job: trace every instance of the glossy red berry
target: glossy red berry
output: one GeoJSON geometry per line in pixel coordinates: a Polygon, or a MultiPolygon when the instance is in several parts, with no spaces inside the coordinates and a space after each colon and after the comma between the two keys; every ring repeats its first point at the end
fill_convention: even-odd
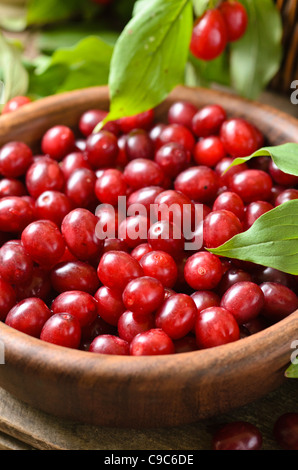
{"type": "Polygon", "coordinates": [[[181,192],[192,200],[198,202],[207,204],[214,201],[219,186],[218,177],[214,170],[206,166],[193,166],[181,172],[174,181],[174,186],[175,190],[181,192]]]}
{"type": "Polygon", "coordinates": [[[75,146],[75,137],[73,131],[67,126],[61,125],[57,125],[47,130],[42,139],[41,146],[42,152],[46,155],[55,160],[59,161],[69,153],[73,151],[75,146]]]}
{"type": "Polygon", "coordinates": [[[118,237],[123,240],[126,244],[128,248],[132,249],[139,245],[139,244],[147,241],[147,235],[150,224],[150,222],[147,216],[139,215],[131,216],[125,219],[120,223],[118,233],[118,237]]]}
{"type": "Polygon", "coordinates": [[[215,306],[220,306],[220,297],[218,294],[213,291],[205,290],[200,290],[191,294],[191,296],[195,303],[197,308],[198,313],[199,312],[207,308],[215,306]]]}
{"type": "Polygon", "coordinates": [[[40,339],[44,341],[69,348],[76,349],[79,347],[81,338],[81,327],[78,319],[75,317],[67,313],[58,313],[52,315],[45,323],[41,331],[40,335],[40,339]]]}
{"type": "Polygon", "coordinates": [[[239,220],[243,219],[245,212],[245,206],[243,201],[240,196],[236,193],[229,191],[224,191],[217,197],[213,204],[212,211],[226,210],[232,212],[237,216],[239,220]]]}
{"type": "Polygon", "coordinates": [[[219,284],[216,289],[216,292],[221,296],[223,296],[226,291],[235,284],[241,282],[254,282],[254,279],[252,275],[248,272],[240,268],[234,267],[229,267],[225,272],[219,284]]]}
{"type": "Polygon", "coordinates": [[[204,243],[207,248],[213,248],[217,247],[221,245],[236,235],[243,231],[243,227],[240,221],[236,215],[232,212],[227,210],[222,209],[222,210],[213,211],[208,214],[204,220],[204,243]]]}
{"type": "Polygon", "coordinates": [[[114,205],[118,205],[118,198],[126,195],[127,189],[127,185],[123,174],[120,170],[116,169],[107,169],[103,171],[101,175],[97,179],[95,185],[95,193],[98,200],[102,203],[114,205]]]}
{"type": "Polygon", "coordinates": [[[166,125],[164,129],[161,132],[159,136],[159,141],[160,145],[164,145],[172,142],[180,144],[186,151],[192,152],[195,145],[195,138],[193,134],[190,129],[180,124],[173,123],[175,124],[170,124],[166,125]]]}
{"type": "Polygon", "coordinates": [[[33,163],[29,168],[26,174],[26,185],[28,192],[32,197],[37,198],[44,192],[48,190],[63,191],[65,182],[64,176],[58,162],[53,159],[46,157],[41,157],[33,163]]]}
{"type": "Polygon", "coordinates": [[[93,295],[99,287],[99,282],[95,268],[88,263],[81,261],[67,261],[57,264],[51,271],[51,283],[56,292],[60,293],[71,290],[79,290],[87,292],[93,295]]]}
{"type": "Polygon", "coordinates": [[[209,104],[211,105],[206,105],[199,109],[193,117],[192,122],[192,130],[195,135],[200,138],[206,138],[204,137],[214,136],[218,134],[222,125],[227,118],[226,112],[222,106],[215,104],[209,104]]]}
{"type": "Polygon", "coordinates": [[[120,127],[121,131],[125,134],[126,134],[135,129],[142,129],[149,130],[151,127],[153,123],[154,117],[154,111],[153,109],[149,109],[149,110],[142,112],[132,116],[126,116],[121,118],[117,121],[120,127]]]}
{"type": "Polygon", "coordinates": [[[15,242],[9,242],[5,243],[0,249],[0,276],[4,281],[9,283],[13,285],[26,282],[30,279],[33,273],[33,262],[31,258],[23,246],[19,241],[15,242]]]}
{"type": "Polygon", "coordinates": [[[43,219],[50,220],[60,227],[63,220],[66,215],[72,210],[73,206],[72,201],[63,192],[59,191],[53,191],[49,190],[40,194],[40,196],[36,199],[35,204],[35,211],[37,219],[43,219]]]}
{"type": "Polygon", "coordinates": [[[98,276],[103,285],[122,292],[126,286],[130,281],[143,275],[143,271],[139,262],[128,253],[119,251],[109,251],[101,257],[97,270],[98,276]]]}
{"type": "Polygon", "coordinates": [[[230,181],[229,188],[231,191],[235,192],[240,196],[244,203],[248,204],[251,202],[262,200],[263,201],[268,201],[271,196],[271,190],[273,185],[271,177],[265,172],[261,170],[253,169],[249,169],[236,174],[232,177],[230,181]]]}
{"type": "Polygon", "coordinates": [[[27,195],[27,191],[25,186],[23,182],[19,179],[13,178],[2,178],[0,181],[0,198],[12,196],[19,196],[17,197],[25,196],[27,195]]]}
{"type": "Polygon", "coordinates": [[[296,175],[292,175],[284,172],[277,167],[273,160],[270,160],[269,165],[268,171],[274,182],[275,183],[282,186],[287,187],[291,187],[296,186],[298,182],[298,178],[296,175]]]}
{"type": "Polygon", "coordinates": [[[289,201],[292,200],[298,199],[298,189],[292,188],[287,188],[289,189],[282,190],[280,191],[275,200],[275,206],[277,206],[289,201]]]}
{"type": "Polygon", "coordinates": [[[258,428],[254,425],[248,422],[242,421],[237,421],[235,422],[228,423],[220,427],[214,434],[212,440],[212,450],[216,450],[220,451],[227,450],[261,450],[263,441],[262,435],[258,428]]]}
{"type": "Polygon", "coordinates": [[[122,292],[118,290],[110,288],[106,286],[101,286],[94,295],[95,300],[96,299],[98,307],[98,313],[102,319],[110,325],[117,326],[119,318],[126,309],[122,299],[122,292]]]}
{"type": "Polygon", "coordinates": [[[1,278],[0,279],[0,321],[4,321],[8,313],[13,307],[16,303],[17,299],[16,298],[16,293],[12,286],[1,278]]]}
{"type": "Polygon", "coordinates": [[[21,301],[14,306],[9,312],[5,320],[5,323],[15,329],[22,332],[34,337],[39,337],[42,329],[47,320],[53,315],[51,311],[44,302],[44,301],[38,298],[28,298],[21,301]]]}
{"type": "Polygon", "coordinates": [[[240,339],[240,331],[236,320],[230,312],[224,308],[215,306],[216,307],[210,307],[198,313],[196,318],[195,329],[197,345],[200,349],[204,349],[218,346],[236,341],[240,339]]]}
{"type": "Polygon", "coordinates": [[[227,34],[227,27],[222,15],[218,9],[208,9],[203,15],[203,16],[197,19],[194,25],[190,46],[190,49],[193,55],[199,59],[207,61],[212,60],[222,54],[227,44],[228,35],[227,34]]]}
{"type": "Polygon", "coordinates": [[[72,174],[75,170],[82,168],[86,168],[90,170],[91,170],[91,166],[87,161],[85,157],[83,152],[77,151],[69,154],[63,158],[60,164],[60,167],[63,173],[65,180],[67,180],[72,174]]]}
{"type": "Polygon", "coordinates": [[[137,316],[131,311],[127,310],[121,315],[118,321],[117,328],[119,337],[130,343],[137,334],[142,333],[151,329],[155,327],[154,315],[153,314],[142,316],[137,316]]]}
{"type": "Polygon", "coordinates": [[[127,134],[126,139],[125,146],[125,150],[128,160],[128,161],[140,158],[153,159],[154,155],[154,145],[150,138],[150,137],[147,131],[143,129],[136,129],[127,134]]]}
{"type": "Polygon", "coordinates": [[[175,354],[175,349],[174,344],[172,340],[162,329],[158,328],[153,328],[149,330],[142,333],[137,334],[133,339],[130,344],[130,355],[135,356],[149,356],[156,355],[175,354]]]}
{"type": "Polygon", "coordinates": [[[186,127],[190,129],[192,128],[192,120],[194,116],[198,110],[197,106],[192,103],[188,101],[177,101],[170,106],[167,116],[169,124],[178,124],[186,127]]]}
{"type": "Polygon", "coordinates": [[[162,283],[164,287],[168,287],[172,288],[175,284],[177,280],[178,276],[178,270],[177,265],[174,259],[170,254],[163,251],[157,251],[153,250],[142,257],[140,261],[140,264],[143,270],[145,276],[153,277],[157,279],[162,283]]]}
{"type": "Polygon", "coordinates": [[[55,298],[51,305],[51,309],[54,314],[59,313],[68,313],[75,317],[79,320],[81,327],[87,326],[93,322],[96,318],[98,314],[98,310],[97,303],[96,299],[87,292],[79,291],[69,291],[62,293],[55,298]]]}
{"type": "Polygon", "coordinates": [[[74,171],[68,179],[65,186],[65,193],[69,198],[72,202],[75,207],[89,208],[93,204],[96,202],[95,187],[96,180],[96,176],[94,172],[87,168],[79,168],[74,171]]]}
{"type": "Polygon", "coordinates": [[[97,133],[92,134],[87,138],[86,143],[86,148],[85,152],[86,158],[89,164],[95,169],[114,166],[118,155],[118,146],[117,137],[112,133],[106,130],[102,130],[97,133]]]}
{"type": "Polygon", "coordinates": [[[298,413],[293,412],[289,412],[283,414],[275,421],[273,430],[273,434],[276,441],[283,449],[288,450],[298,450],[298,413]]]}
{"type": "Polygon", "coordinates": [[[246,157],[250,155],[254,152],[259,149],[259,141],[256,135],[256,130],[254,126],[246,120],[241,118],[232,118],[226,120],[222,125],[220,131],[220,137],[224,145],[226,151],[231,157],[235,158],[242,157],[246,157]]]}
{"type": "Polygon", "coordinates": [[[7,114],[16,111],[23,106],[31,103],[32,101],[29,97],[20,95],[12,98],[4,105],[2,110],[2,114],[7,114]]]}
{"type": "Polygon", "coordinates": [[[127,184],[134,190],[136,190],[150,186],[162,186],[164,181],[165,176],[163,171],[161,167],[154,161],[147,159],[134,159],[127,164],[124,170],[124,178],[127,184]]]}
{"type": "Polygon", "coordinates": [[[87,261],[91,262],[99,256],[103,248],[104,241],[97,237],[96,230],[97,223],[98,221],[96,216],[89,210],[82,208],[78,208],[69,212],[64,218],[61,225],[61,231],[67,246],[72,254],[78,259],[82,261],[87,261]]]}
{"type": "Polygon", "coordinates": [[[0,231],[5,232],[9,232],[16,233],[20,232],[28,225],[33,221],[35,215],[32,206],[28,201],[21,197],[13,196],[1,198],[0,201],[0,231]]]}
{"type": "Polygon", "coordinates": [[[220,306],[231,312],[239,324],[247,323],[255,318],[260,314],[265,302],[263,293],[260,287],[255,283],[248,281],[243,281],[241,282],[237,282],[230,287],[228,289],[224,294],[221,300],[220,306]]]}
{"type": "Polygon", "coordinates": [[[6,144],[1,148],[0,153],[0,175],[10,178],[17,178],[24,175],[31,164],[33,160],[33,156],[32,151],[29,146],[22,142],[15,141],[17,142],[10,142],[6,144]]]}
{"type": "Polygon", "coordinates": [[[48,220],[40,220],[30,223],[23,231],[21,237],[22,243],[25,249],[33,260],[41,266],[48,266],[50,267],[56,264],[60,260],[64,253],[65,249],[65,243],[62,234],[56,225],[52,222],[48,220]]]}
{"type": "Polygon", "coordinates": [[[93,339],[92,343],[90,344],[89,351],[93,353],[101,354],[116,355],[129,355],[129,343],[123,339],[115,335],[105,334],[104,335],[100,335],[93,339]]]}
{"type": "Polygon", "coordinates": [[[289,315],[295,311],[298,307],[298,298],[294,291],[287,287],[281,284],[274,282],[263,282],[260,286],[263,292],[265,301],[263,309],[262,314],[271,321],[276,322],[281,320],[289,315]]]}
{"type": "Polygon", "coordinates": [[[151,225],[148,231],[148,242],[152,249],[156,251],[164,251],[172,255],[175,259],[183,253],[185,242],[183,234],[179,225],[176,225],[166,220],[156,222],[151,225]]]}
{"type": "Polygon", "coordinates": [[[183,337],[193,329],[195,322],[197,310],[194,300],[188,295],[182,293],[178,293],[169,297],[157,311],[155,317],[155,321],[156,327],[160,328],[168,334],[173,339],[179,339],[183,337]]]}
{"type": "Polygon", "coordinates": [[[32,297],[39,298],[47,303],[51,297],[53,289],[52,284],[50,278],[50,273],[48,269],[38,266],[33,266],[33,270],[32,275],[28,281],[21,283],[15,285],[14,287],[18,302],[19,301],[32,297]]]}
{"type": "Polygon", "coordinates": [[[223,1],[219,6],[219,10],[223,16],[227,28],[228,40],[230,42],[238,41],[245,33],[247,28],[248,22],[248,15],[246,9],[243,4],[237,1],[223,1]]]}
{"type": "Polygon", "coordinates": [[[122,295],[122,299],[126,309],[131,311],[135,314],[136,318],[149,315],[155,312],[162,304],[164,300],[164,286],[158,279],[147,276],[142,276],[129,282],[125,288],[122,295]]]}
{"type": "Polygon", "coordinates": [[[222,276],[222,266],[220,261],[218,257],[213,254],[208,252],[202,251],[203,252],[198,252],[190,256],[187,260],[184,269],[184,277],[189,286],[196,290],[211,290],[215,288],[221,280],[222,276]]]}
{"type": "Polygon", "coordinates": [[[162,168],[165,174],[171,178],[175,178],[181,171],[185,169],[189,160],[188,154],[186,149],[180,144],[175,142],[171,142],[163,145],[156,151],[154,159],[157,164],[162,168]]]}
{"type": "Polygon", "coordinates": [[[264,201],[254,201],[247,205],[245,209],[244,217],[244,221],[243,221],[245,229],[246,229],[250,228],[259,217],[267,212],[268,212],[274,208],[274,207],[270,202],[264,201]]]}
{"type": "Polygon", "coordinates": [[[203,165],[211,167],[215,167],[218,162],[223,159],[226,155],[225,149],[223,144],[221,140],[218,136],[208,136],[198,141],[194,149],[194,158],[195,162],[199,165],[203,165]]]}

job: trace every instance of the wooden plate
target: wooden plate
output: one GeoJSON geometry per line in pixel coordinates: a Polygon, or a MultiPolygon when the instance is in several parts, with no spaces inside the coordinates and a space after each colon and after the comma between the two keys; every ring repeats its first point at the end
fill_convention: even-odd
{"type": "MultiPolygon", "coordinates": [[[[174,426],[193,422],[222,413],[256,400],[281,385],[284,380],[284,372],[290,361],[292,342],[298,339],[298,311],[285,319],[261,332],[233,343],[212,349],[174,355],[141,357],[97,355],[92,353],[64,348],[33,338],[0,323],[0,339],[5,351],[5,363],[0,366],[0,385],[18,399],[52,415],[84,423],[104,426],[145,428],[174,426]]],[[[23,140],[37,149],[43,132],[53,124],[65,124],[75,127],[82,112],[95,107],[108,109],[109,99],[107,87],[98,87],[54,96],[29,105],[12,114],[0,117],[0,145],[12,140],[23,140]]],[[[243,116],[255,123],[264,133],[272,145],[288,142],[298,142],[298,120],[267,106],[244,100],[232,95],[216,91],[178,87],[156,111],[157,119],[163,119],[171,102],[182,99],[190,100],[199,106],[211,103],[221,104],[231,116],[243,116]]]]}

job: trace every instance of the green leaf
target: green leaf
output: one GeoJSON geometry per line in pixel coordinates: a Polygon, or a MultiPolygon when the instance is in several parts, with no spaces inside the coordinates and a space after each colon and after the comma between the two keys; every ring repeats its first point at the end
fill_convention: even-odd
{"type": "Polygon", "coordinates": [[[287,369],[285,372],[285,376],[288,378],[298,378],[298,363],[294,364],[291,364],[287,369]]]}
{"type": "Polygon", "coordinates": [[[212,248],[208,250],[216,255],[250,262],[264,266],[271,267],[289,274],[298,275],[298,200],[294,200],[283,203],[259,217],[247,231],[236,235],[225,243],[217,248],[212,248]]]}
{"type": "Polygon", "coordinates": [[[189,86],[202,86],[209,87],[216,83],[225,86],[230,86],[230,76],[229,59],[228,54],[225,50],[225,52],[215,59],[211,61],[204,61],[196,58],[190,52],[189,55],[186,73],[185,84],[189,86]]]}
{"type": "Polygon", "coordinates": [[[18,95],[23,95],[27,93],[28,87],[28,74],[22,62],[22,50],[15,44],[9,41],[0,33],[0,78],[4,83],[4,90],[1,96],[1,105],[5,104],[10,99],[18,95]]]}
{"type": "Polygon", "coordinates": [[[241,95],[251,99],[256,99],[276,73],[280,67],[282,56],[282,35],[283,29],[281,17],[274,0],[240,0],[247,10],[249,18],[248,28],[244,36],[238,41],[231,44],[231,58],[230,56],[232,86],[241,95]]]}
{"type": "Polygon", "coordinates": [[[276,146],[264,147],[258,150],[249,156],[242,158],[238,158],[234,159],[232,163],[226,171],[233,166],[241,164],[246,162],[256,157],[264,156],[268,156],[272,158],[272,159],[279,169],[286,173],[298,176],[298,143],[287,143],[276,146]]]}
{"type": "Polygon", "coordinates": [[[114,47],[95,36],[89,36],[78,42],[74,47],[57,49],[51,57],[43,57],[39,59],[40,65],[33,69],[30,74],[30,86],[29,90],[30,94],[36,97],[40,97],[87,87],[105,85],[108,83],[108,79],[111,59],[114,47]]]}
{"type": "Polygon", "coordinates": [[[80,9],[80,2],[77,0],[42,0],[44,1],[36,0],[29,0],[27,7],[27,25],[38,25],[50,23],[57,21],[64,20],[74,16],[80,9]]]}
{"type": "Polygon", "coordinates": [[[187,60],[193,22],[193,15],[192,4],[190,0],[154,0],[147,2],[141,0],[141,4],[136,5],[135,14],[123,30],[116,43],[112,59],[109,80],[111,103],[109,119],[117,119],[125,115],[133,115],[147,110],[156,106],[163,101],[173,88],[184,81],[184,73],[187,60]]]}

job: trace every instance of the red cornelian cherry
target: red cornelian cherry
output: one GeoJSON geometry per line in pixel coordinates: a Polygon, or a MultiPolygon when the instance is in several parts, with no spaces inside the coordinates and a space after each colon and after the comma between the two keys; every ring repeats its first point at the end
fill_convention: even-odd
{"type": "Polygon", "coordinates": [[[13,328],[29,335],[35,337],[39,338],[42,329],[46,321],[52,316],[52,312],[47,306],[44,301],[39,298],[28,298],[23,300],[18,303],[10,310],[5,319],[5,323],[13,328]]]}
{"type": "Polygon", "coordinates": [[[142,112],[132,116],[126,116],[121,118],[117,121],[120,127],[120,129],[125,135],[135,129],[142,129],[149,130],[153,123],[154,118],[154,114],[155,114],[153,109],[149,109],[149,110],[142,112]]]}
{"type": "Polygon", "coordinates": [[[231,157],[235,158],[242,157],[246,157],[258,150],[259,146],[259,140],[256,135],[256,129],[251,123],[244,119],[240,118],[232,118],[226,120],[222,125],[220,129],[220,137],[224,145],[226,151],[231,157]]]}
{"type": "Polygon", "coordinates": [[[29,146],[22,142],[17,141],[15,142],[10,142],[6,144],[1,148],[0,153],[0,175],[10,178],[17,178],[24,175],[31,164],[33,160],[33,156],[32,151],[29,146]]]}
{"type": "Polygon", "coordinates": [[[63,255],[65,250],[65,243],[62,235],[56,224],[48,220],[40,220],[30,223],[23,231],[21,237],[22,243],[25,249],[33,260],[41,266],[47,266],[51,267],[57,263],[63,255]]]}
{"type": "Polygon", "coordinates": [[[250,228],[253,224],[260,216],[273,209],[274,207],[272,204],[266,201],[254,201],[247,205],[245,209],[244,221],[244,228],[246,229],[250,228]]]}
{"type": "Polygon", "coordinates": [[[292,188],[287,188],[289,189],[282,190],[280,191],[275,200],[275,206],[277,206],[291,200],[298,199],[298,189],[292,188]]]}
{"type": "Polygon", "coordinates": [[[126,139],[125,146],[125,150],[128,160],[130,161],[138,158],[153,159],[154,155],[154,145],[150,138],[150,137],[147,131],[143,129],[135,129],[126,135],[126,139]]]}
{"type": "Polygon", "coordinates": [[[155,327],[154,315],[152,314],[138,317],[131,311],[127,310],[121,315],[118,321],[117,328],[119,337],[130,343],[137,334],[142,333],[151,329],[155,327]]]}
{"type": "Polygon", "coordinates": [[[221,280],[222,276],[222,266],[220,261],[218,257],[213,254],[208,252],[202,251],[203,252],[198,252],[190,256],[187,260],[184,269],[184,275],[185,279],[189,286],[196,290],[211,290],[215,288],[221,280]]]}
{"type": "Polygon", "coordinates": [[[35,297],[48,302],[53,292],[53,290],[48,269],[37,266],[33,266],[33,271],[32,275],[29,280],[23,283],[16,284],[14,287],[15,293],[17,297],[17,302],[31,297],[35,297]]]}
{"type": "Polygon", "coordinates": [[[199,165],[205,165],[211,167],[215,167],[218,162],[226,156],[225,148],[222,142],[218,136],[210,136],[203,138],[196,143],[193,154],[194,154],[194,158],[195,162],[199,165]]]}
{"type": "Polygon", "coordinates": [[[196,305],[193,299],[188,295],[182,293],[178,293],[169,297],[156,312],[155,317],[155,323],[156,327],[160,328],[164,331],[173,339],[179,339],[183,337],[193,329],[195,322],[197,311],[196,305]]]}
{"type": "Polygon", "coordinates": [[[8,313],[13,307],[16,303],[17,302],[16,293],[14,289],[10,284],[6,282],[0,277],[0,321],[4,321],[8,313]]]}
{"type": "Polygon", "coordinates": [[[14,243],[10,241],[5,243],[0,249],[0,275],[3,280],[13,285],[26,282],[31,278],[33,271],[33,262],[31,258],[21,243],[22,242],[18,242],[14,243]]]}
{"type": "Polygon", "coordinates": [[[21,197],[15,196],[3,197],[5,198],[0,199],[0,231],[5,232],[9,232],[16,233],[20,232],[28,225],[33,221],[35,216],[34,211],[30,203],[26,200],[21,197]]]}
{"type": "Polygon", "coordinates": [[[216,306],[207,308],[198,313],[196,318],[195,327],[196,338],[197,344],[200,349],[205,349],[218,346],[236,341],[240,339],[240,332],[238,324],[233,315],[227,310],[221,307],[216,306]]]}
{"type": "Polygon", "coordinates": [[[253,276],[248,272],[242,269],[235,267],[229,267],[231,268],[227,269],[222,278],[219,284],[216,289],[216,292],[221,296],[223,296],[226,291],[235,284],[239,282],[254,282],[253,276]]]}
{"type": "Polygon", "coordinates": [[[152,248],[149,244],[150,243],[141,243],[132,250],[130,254],[133,257],[138,261],[140,261],[143,255],[144,255],[154,250],[152,248]]]}
{"type": "Polygon", "coordinates": [[[153,328],[149,330],[142,333],[137,334],[133,339],[130,344],[130,355],[135,356],[149,356],[156,355],[175,354],[175,349],[174,344],[171,338],[160,328],[153,328]]]}
{"type": "Polygon", "coordinates": [[[240,196],[236,193],[229,191],[224,191],[217,197],[213,204],[212,211],[225,210],[232,212],[237,216],[241,222],[243,218],[245,213],[245,206],[243,201],[240,196]]]}
{"type": "Polygon", "coordinates": [[[150,222],[147,216],[139,215],[130,216],[125,219],[120,223],[118,233],[118,237],[123,240],[130,249],[134,248],[140,244],[147,241],[147,235],[150,224],[150,222]]]}
{"type": "Polygon", "coordinates": [[[264,282],[259,286],[263,292],[265,301],[264,302],[264,306],[262,310],[262,314],[272,322],[276,322],[286,317],[295,311],[298,307],[298,298],[294,291],[287,287],[281,284],[274,282],[264,282]]]}
{"type": "Polygon", "coordinates": [[[207,308],[215,306],[220,306],[220,297],[216,292],[208,290],[200,290],[191,294],[191,296],[194,301],[196,305],[197,311],[199,312],[207,308]]]}
{"type": "Polygon", "coordinates": [[[169,124],[160,132],[159,139],[160,145],[164,145],[173,142],[180,144],[186,151],[192,152],[194,148],[195,144],[195,138],[193,134],[190,129],[183,125],[174,123],[175,124],[169,124]]]}
{"type": "Polygon", "coordinates": [[[148,231],[148,242],[152,249],[156,251],[164,251],[170,254],[175,258],[181,254],[184,250],[185,242],[183,234],[180,227],[166,220],[156,222],[151,225],[148,231]]]}
{"type": "Polygon", "coordinates": [[[273,184],[271,177],[265,172],[261,170],[253,169],[249,169],[236,174],[231,178],[229,188],[232,191],[237,193],[242,199],[245,204],[259,200],[268,201],[271,196],[271,191],[273,184]]]}
{"type": "Polygon", "coordinates": [[[92,134],[87,138],[86,143],[86,148],[85,152],[86,158],[89,164],[95,169],[113,166],[115,164],[119,151],[117,138],[114,134],[106,130],[102,130],[97,133],[92,134]]]}
{"type": "MultiPolygon", "coordinates": [[[[89,109],[82,114],[79,120],[79,129],[82,134],[86,137],[91,135],[96,126],[104,120],[107,116],[109,112],[99,109],[89,109]]],[[[110,121],[105,123],[102,129],[107,130],[118,136],[120,129],[118,123],[115,121],[110,121]]]]}
{"type": "Polygon", "coordinates": [[[49,190],[40,194],[40,195],[35,201],[35,211],[37,219],[43,219],[50,220],[60,227],[62,222],[64,218],[72,209],[73,205],[70,199],[63,192],[59,191],[53,191],[49,190]]]}
{"type": "Polygon", "coordinates": [[[119,318],[126,309],[122,299],[122,292],[118,290],[110,288],[106,286],[101,286],[94,295],[95,300],[96,298],[98,309],[98,313],[102,319],[110,325],[117,326],[119,318]]]}
{"type": "Polygon", "coordinates": [[[14,178],[2,178],[0,181],[0,198],[12,196],[17,196],[19,197],[27,195],[27,191],[25,186],[23,182],[18,179],[14,178]]]}
{"type": "Polygon", "coordinates": [[[21,96],[16,96],[12,98],[4,105],[2,110],[2,114],[7,114],[16,111],[23,106],[31,103],[32,101],[30,97],[19,95],[21,96]]]}
{"type": "Polygon", "coordinates": [[[157,279],[162,283],[164,287],[172,288],[175,284],[177,280],[178,276],[178,270],[177,265],[174,259],[170,254],[163,251],[153,250],[143,256],[139,262],[142,268],[143,272],[145,276],[153,277],[157,279]]]}
{"type": "Polygon", "coordinates": [[[63,158],[60,164],[60,167],[63,173],[65,180],[67,180],[72,174],[76,169],[85,168],[91,170],[91,166],[87,161],[85,158],[84,153],[79,151],[75,151],[75,152],[70,153],[63,158]]]}
{"type": "Polygon", "coordinates": [[[40,335],[40,339],[47,342],[66,347],[73,349],[78,349],[80,344],[81,336],[81,327],[78,319],[75,317],[67,313],[58,313],[52,315],[45,323],[41,331],[40,335]]]}
{"type": "Polygon", "coordinates": [[[237,1],[224,1],[218,6],[219,10],[223,16],[227,28],[228,40],[230,42],[238,41],[245,33],[247,28],[248,22],[248,15],[244,5],[237,1]]]}
{"type": "Polygon", "coordinates": [[[293,412],[289,412],[283,414],[277,418],[274,424],[273,433],[274,437],[276,441],[283,449],[288,450],[298,450],[298,413],[293,412]]]}
{"type": "Polygon", "coordinates": [[[192,103],[188,101],[177,101],[171,105],[168,111],[167,117],[169,124],[178,124],[186,127],[192,130],[192,120],[194,116],[198,110],[197,106],[192,103]]]}
{"type": "Polygon", "coordinates": [[[69,198],[72,202],[75,207],[89,208],[92,204],[96,202],[95,187],[96,181],[96,177],[95,173],[91,170],[87,168],[78,168],[70,175],[66,182],[65,187],[65,193],[69,198]]]}
{"type": "Polygon", "coordinates": [[[119,251],[109,251],[102,256],[98,265],[97,272],[99,279],[103,285],[122,292],[126,286],[130,281],[143,275],[143,270],[139,262],[128,253],[119,251]]]}
{"type": "Polygon", "coordinates": [[[95,268],[91,264],[81,261],[67,261],[56,264],[55,266],[51,271],[50,277],[52,286],[56,292],[60,293],[72,290],[78,290],[87,292],[93,295],[99,287],[99,282],[95,268]]]}
{"type": "Polygon", "coordinates": [[[154,203],[157,196],[164,191],[164,188],[160,186],[147,186],[134,191],[127,197],[127,203],[128,215],[133,208],[138,208],[138,206],[142,207],[146,212],[148,217],[150,218],[151,207],[154,203]]]}
{"type": "Polygon", "coordinates": [[[126,286],[122,295],[122,299],[126,309],[132,311],[137,319],[140,317],[149,315],[156,311],[161,306],[164,301],[164,286],[158,279],[147,276],[142,276],[129,282],[126,286]]]}
{"type": "Polygon", "coordinates": [[[214,59],[223,53],[227,44],[228,35],[227,34],[227,27],[222,15],[217,8],[207,10],[202,17],[199,17],[195,22],[190,45],[190,49],[193,55],[199,59],[207,61],[214,59]]]}
{"type": "Polygon", "coordinates": [[[171,178],[175,178],[181,171],[185,169],[189,160],[187,151],[181,144],[174,142],[170,142],[163,145],[156,151],[154,159],[157,164],[162,168],[165,174],[171,178]]]}
{"type": "Polygon", "coordinates": [[[229,288],[224,294],[221,300],[220,306],[228,310],[235,318],[238,324],[244,324],[254,319],[260,314],[265,302],[263,293],[260,287],[255,283],[248,281],[243,281],[241,282],[237,282],[229,288]]]}
{"type": "Polygon", "coordinates": [[[122,172],[115,168],[104,170],[101,175],[97,179],[95,185],[95,193],[98,200],[103,203],[114,205],[118,205],[118,198],[126,195],[127,189],[127,185],[122,172]]]}
{"type": "Polygon", "coordinates": [[[247,169],[248,169],[248,164],[244,163],[230,167],[234,159],[235,158],[229,157],[227,156],[220,160],[217,164],[214,169],[219,178],[219,187],[227,189],[229,185],[231,179],[235,173],[239,173],[247,169]]]}
{"type": "Polygon", "coordinates": [[[221,426],[214,434],[212,438],[212,450],[216,450],[220,451],[227,450],[259,450],[262,448],[263,440],[262,434],[256,426],[248,422],[244,421],[238,421],[234,422],[231,422],[221,426]]]}
{"type": "Polygon", "coordinates": [[[204,220],[204,241],[205,247],[210,248],[215,248],[221,245],[236,235],[243,231],[243,227],[240,221],[236,215],[232,212],[227,210],[221,209],[223,210],[213,211],[208,214],[204,220]]]}
{"type": "Polygon", "coordinates": [[[47,130],[42,139],[41,146],[42,152],[46,155],[50,156],[52,159],[60,161],[61,159],[74,150],[75,144],[75,137],[73,131],[67,126],[61,125],[57,125],[47,130]]]}
{"type": "Polygon", "coordinates": [[[207,204],[214,201],[219,187],[218,176],[214,170],[206,166],[200,165],[202,166],[193,166],[181,172],[176,178],[174,182],[174,189],[181,192],[192,200],[198,202],[207,204]]]}
{"type": "Polygon", "coordinates": [[[96,319],[97,315],[97,302],[94,297],[90,294],[86,292],[80,291],[68,291],[63,293],[62,293],[55,298],[51,305],[51,309],[54,314],[59,313],[68,313],[72,315],[78,319],[82,328],[90,324],[96,319]]]}
{"type": "Polygon", "coordinates": [[[89,210],[82,208],[78,208],[69,212],[64,218],[61,225],[61,231],[67,246],[72,254],[79,260],[84,261],[91,261],[97,258],[100,254],[104,244],[102,240],[96,236],[96,226],[98,221],[96,216],[89,210]]]}
{"type": "Polygon", "coordinates": [[[200,138],[206,138],[204,137],[214,136],[218,134],[222,125],[227,118],[226,112],[222,106],[214,104],[209,104],[211,105],[206,105],[199,109],[193,117],[192,122],[192,130],[195,135],[200,138]]]}
{"type": "Polygon", "coordinates": [[[296,186],[298,182],[298,178],[296,175],[292,175],[284,172],[277,167],[273,160],[269,160],[269,166],[268,171],[274,182],[275,183],[282,186],[287,187],[291,187],[296,186]]]}
{"type": "Polygon", "coordinates": [[[129,343],[125,340],[115,335],[108,334],[104,334],[98,336],[94,338],[90,345],[89,350],[90,352],[99,354],[118,355],[129,355],[129,343]]]}
{"type": "Polygon", "coordinates": [[[127,164],[123,172],[126,183],[130,186],[132,190],[136,190],[150,186],[162,186],[164,181],[165,176],[163,171],[161,167],[154,161],[147,159],[142,158],[142,159],[137,158],[131,161],[127,164]]]}
{"type": "Polygon", "coordinates": [[[29,195],[35,198],[39,197],[43,192],[49,190],[62,191],[64,188],[65,181],[63,173],[60,167],[58,162],[51,158],[46,157],[42,157],[35,161],[34,161],[27,171],[26,174],[26,185],[29,195]]]}

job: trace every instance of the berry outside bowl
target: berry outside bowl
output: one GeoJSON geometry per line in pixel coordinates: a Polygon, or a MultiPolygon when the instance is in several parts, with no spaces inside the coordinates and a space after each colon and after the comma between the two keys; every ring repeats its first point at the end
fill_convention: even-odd
{"type": "MultiPolygon", "coordinates": [[[[50,344],[22,333],[0,322],[0,343],[4,350],[4,363],[0,365],[0,386],[21,401],[54,416],[88,424],[126,428],[130,427],[141,428],[175,426],[204,419],[250,403],[277,388],[286,380],[284,373],[290,362],[293,341],[298,340],[298,310],[280,322],[262,331],[233,343],[210,349],[169,355],[136,357],[100,355],[50,344]]],[[[80,115],[86,110],[97,107],[108,110],[109,97],[107,87],[96,87],[50,97],[28,105],[14,113],[0,118],[0,145],[13,140],[21,140],[33,146],[38,145],[45,130],[57,123],[76,127],[80,115]]],[[[242,116],[254,122],[267,137],[269,144],[275,145],[287,142],[298,142],[298,121],[277,110],[218,91],[178,87],[156,110],[156,119],[163,120],[170,105],[177,100],[188,100],[199,106],[212,103],[221,104],[230,116],[242,116]]]]}

